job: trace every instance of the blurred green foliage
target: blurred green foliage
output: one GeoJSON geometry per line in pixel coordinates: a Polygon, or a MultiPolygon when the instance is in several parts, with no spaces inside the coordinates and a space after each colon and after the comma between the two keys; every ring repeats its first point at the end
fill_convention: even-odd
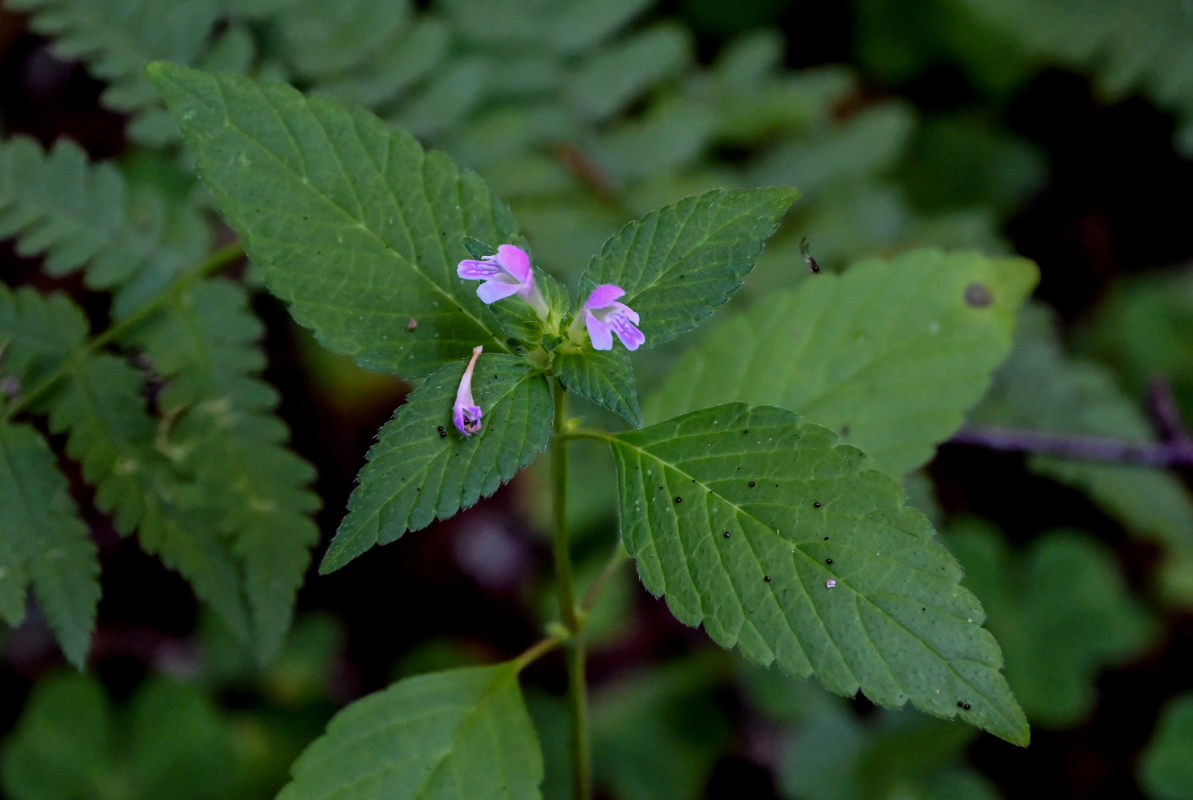
{"type": "MultiPolygon", "coordinates": [[[[1043,70],[1061,67],[1090,79],[1108,101],[1138,93],[1176,116],[1178,146],[1193,148],[1193,80],[1190,5],[1173,0],[1064,2],[1060,0],[859,0],[849,5],[852,63],[791,69],[816,28],[764,26],[783,12],[775,5],[686,0],[670,19],[644,0],[601,3],[458,0],[322,3],[317,0],[206,0],[202,2],[9,0],[64,58],[78,59],[107,86],[100,102],[131,117],[125,158],[88,169],[81,150],[65,142],[46,155],[24,140],[6,143],[10,180],[0,187],[0,230],[24,256],[44,255],[50,276],[82,266],[91,290],[114,290],[118,317],[200,256],[218,229],[200,212],[173,126],[143,77],[144,64],[155,58],[285,80],[368,107],[478,171],[517,212],[539,263],[568,278],[625,219],[684,195],[715,188],[792,183],[804,194],[749,285],[724,317],[809,278],[796,244],[805,234],[823,270],[922,244],[1008,253],[1005,224],[1050,177],[1046,152],[1009,125],[1007,109],[1043,70]],[[963,76],[963,99],[934,107],[918,83],[946,70],[963,76]],[[19,214],[4,191],[24,185],[19,214]],[[153,252],[155,269],[139,273],[153,252]]],[[[127,697],[114,695],[98,678],[47,673],[39,678],[3,748],[0,778],[13,798],[268,797],[285,781],[287,767],[344,698],[333,687],[340,632],[327,617],[301,620],[268,668],[207,615],[200,634],[205,663],[194,683],[150,676],[127,697]],[[249,709],[219,710],[229,690],[254,697],[249,709]]],[[[966,477],[948,474],[940,518],[1004,649],[1008,677],[1034,721],[1059,736],[1099,712],[1099,675],[1137,660],[1193,595],[1193,509],[1187,480],[1163,471],[1030,457],[1027,467],[1084,495],[1098,508],[1101,534],[1008,527],[1014,548],[989,524],[955,519],[966,477]],[[1151,561],[1131,560],[1139,539],[1160,544],[1151,561]]],[[[866,713],[807,684],[737,663],[734,674],[699,650],[645,671],[615,674],[593,697],[598,778],[612,797],[701,797],[720,757],[763,715],[784,744],[770,761],[781,795],[793,798],[994,798],[1005,775],[979,773],[967,756],[973,730],[907,713],[866,713]],[[743,723],[726,709],[727,694],[753,710],[743,723]]],[[[1193,287],[1186,267],[1118,279],[1078,327],[1067,330],[1042,307],[1023,320],[1015,352],[971,422],[1153,440],[1143,394],[1154,377],[1165,376],[1187,417],[1193,410],[1193,287]]],[[[1179,694],[1164,710],[1137,766],[1139,786],[1152,798],[1193,797],[1187,757],[1193,742],[1193,705],[1179,694]]],[[[582,587],[608,557],[613,480],[607,455],[577,447],[571,512],[580,535],[582,587]]],[[[299,359],[329,406],[349,414],[362,395],[394,389],[306,346],[299,359]]],[[[617,653],[644,601],[622,569],[596,614],[595,647],[617,653]]],[[[530,700],[547,759],[546,797],[564,797],[564,727],[557,699],[542,692],[530,700]]],[[[637,364],[643,384],[659,385],[673,369],[679,345],[637,364]]],[[[527,517],[537,514],[533,476],[516,490],[527,517]]],[[[456,654],[403,663],[402,674],[463,657],[456,654]]],[[[1042,499],[1063,508],[1071,499],[1052,486],[1042,499]]],[[[919,476],[916,495],[932,497],[930,478],[919,476]]],[[[1105,758],[1130,763],[1121,748],[1105,758]]]]}

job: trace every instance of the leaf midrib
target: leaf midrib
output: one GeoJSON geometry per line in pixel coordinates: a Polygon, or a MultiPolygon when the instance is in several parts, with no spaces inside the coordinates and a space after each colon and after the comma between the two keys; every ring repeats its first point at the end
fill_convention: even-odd
{"type": "MultiPolygon", "coordinates": [[[[417,261],[405,258],[388,244],[378,233],[364,223],[363,219],[357,219],[328,195],[316,190],[310,181],[306,180],[260,140],[254,137],[227,113],[228,103],[223,82],[216,78],[215,82],[223,104],[223,112],[207,103],[195,92],[188,87],[187,92],[198,101],[217,114],[246,139],[253,142],[265,153],[277,163],[282,170],[310,186],[322,203],[341,214],[344,218],[364,231],[381,246],[384,251],[389,252],[421,278],[437,293],[446,299],[485,332],[506,353],[511,352],[499,335],[420,268],[417,261]]],[[[303,109],[319,129],[331,149],[335,152],[326,129],[316,115],[311,112],[309,101],[302,97],[303,109]]],[[[407,221],[401,213],[393,189],[382,178],[381,182],[393,201],[404,226],[409,230],[407,221]]],[[[297,143],[280,111],[270,103],[264,102],[274,113],[282,127],[290,134],[291,140],[297,143]]],[[[353,132],[362,149],[367,152],[368,148],[362,140],[353,119],[352,124],[353,132]]],[[[394,144],[387,131],[386,140],[386,158],[394,144]]],[[[342,175],[351,186],[351,175],[345,171],[342,175]]],[[[423,151],[419,162],[425,165],[427,155],[423,151]]],[[[255,87],[260,94],[265,95],[259,88],[255,87]]],[[[297,153],[301,155],[302,151],[299,146],[297,153]]],[[[434,217],[434,208],[429,206],[434,217]]],[[[374,167],[374,174],[379,176],[374,167]]],[[[350,114],[346,109],[340,109],[350,114]]]]}
{"type": "MultiPolygon", "coordinates": [[[[954,667],[951,660],[944,657],[926,641],[912,632],[874,603],[864,594],[850,587],[854,598],[862,601],[876,613],[902,632],[911,640],[936,657],[955,677],[960,683],[971,688],[977,696],[986,697],[985,692],[980,690],[954,667]]],[[[690,479],[745,517],[761,525],[764,530],[773,530],[769,524],[749,513],[739,505],[730,500],[672,462],[667,461],[639,446],[628,443],[620,437],[608,437],[609,441],[636,451],[641,456],[652,460],[664,467],[668,468],[686,478],[690,479]]],[[[1008,729],[1013,730],[1017,729],[1016,721],[1004,716],[996,703],[990,702],[989,707],[998,711],[1008,725],[1008,729]]],[[[791,551],[796,552],[818,568],[820,563],[796,546],[791,551]]],[[[832,635],[828,627],[821,618],[821,625],[825,633],[832,640],[832,635]]],[[[903,692],[914,704],[916,699],[909,693],[903,692]]],[[[890,672],[890,665],[884,657],[883,664],[890,672]]],[[[844,663],[848,662],[838,647],[838,651],[844,663]]],[[[797,582],[806,594],[807,589],[802,582],[797,582]]],[[[994,668],[983,662],[976,662],[987,668],[994,668]]],[[[859,616],[859,624],[864,631],[865,627],[859,616]]],[[[961,659],[967,661],[975,661],[972,659],[961,659]]],[[[792,630],[798,637],[798,631],[792,630]]]]}

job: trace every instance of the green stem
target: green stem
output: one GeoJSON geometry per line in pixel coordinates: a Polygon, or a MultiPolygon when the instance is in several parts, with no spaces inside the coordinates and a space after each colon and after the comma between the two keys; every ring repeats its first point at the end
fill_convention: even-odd
{"type": "Polygon", "coordinates": [[[110,343],[119,339],[159,311],[165,304],[204,278],[242,257],[245,253],[239,242],[234,242],[214,252],[205,260],[179,276],[174,282],[158,295],[136,308],[133,312],[90,340],[84,347],[62,362],[57,368],[5,410],[3,419],[7,420],[26,410],[72,371],[81,362],[98,350],[110,343]]]}
{"type": "Polygon", "coordinates": [[[562,621],[569,634],[567,645],[568,699],[571,732],[570,741],[573,771],[574,800],[592,800],[592,782],[590,748],[588,734],[588,705],[585,672],[585,654],[581,634],[583,619],[576,606],[574,580],[567,529],[566,496],[568,475],[567,448],[568,437],[563,434],[566,417],[565,394],[561,383],[554,381],[554,433],[552,442],[554,553],[559,605],[562,621]]]}

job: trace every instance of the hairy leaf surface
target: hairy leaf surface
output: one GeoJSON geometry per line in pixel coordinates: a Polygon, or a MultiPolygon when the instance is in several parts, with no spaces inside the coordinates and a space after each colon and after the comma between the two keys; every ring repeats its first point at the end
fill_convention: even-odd
{"type": "Polygon", "coordinates": [[[642,420],[632,362],[627,354],[618,348],[610,351],[588,351],[576,353],[558,352],[555,357],[554,369],[561,383],[569,390],[619,415],[636,427],[641,426],[642,420]]]}
{"type": "Polygon", "coordinates": [[[783,409],[730,404],[696,412],[611,438],[618,473],[622,537],[648,590],[665,596],[670,609],[685,625],[701,625],[721,647],[738,647],[746,658],[760,664],[774,663],[799,678],[814,675],[831,691],[848,696],[860,691],[877,704],[896,707],[908,701],[933,716],[960,718],[1019,745],[1028,742],[1028,726],[1000,671],[1003,659],[995,639],[980,626],[985,617],[976,598],[959,585],[962,568],[935,538],[931,525],[921,513],[905,505],[902,489],[857,449],[840,445],[832,432],[783,409]]]}
{"type": "Polygon", "coordinates": [[[475,401],[483,410],[483,429],[466,438],[452,424],[452,411],[465,363],[448,364],[430,376],[424,385],[415,390],[380,431],[349,502],[349,510],[319,569],[324,573],[335,571],[374,545],[392,542],[409,530],[419,530],[437,519],[445,519],[492,493],[547,446],[554,411],[550,389],[543,375],[514,356],[482,354],[477,361],[472,386],[475,401]]]}
{"type": "Polygon", "coordinates": [[[66,481],[56,470],[53,454],[44,439],[33,427],[0,421],[0,614],[11,624],[17,624],[23,615],[25,585],[31,581],[36,596],[67,658],[82,670],[87,654],[100,593],[98,553],[70,498],[66,481]]]}
{"type": "Polygon", "coordinates": [[[887,261],[872,259],[855,264],[843,276],[823,273],[806,280],[797,290],[777,295],[715,326],[700,346],[685,353],[660,390],[646,400],[647,421],[730,401],[775,404],[839,432],[843,440],[865,449],[887,471],[898,478],[931,458],[936,444],[948,438],[961,425],[965,411],[977,402],[989,385],[991,373],[1009,354],[1018,310],[1037,279],[1036,267],[1024,259],[990,259],[977,254],[916,250],[887,261]]]}
{"type": "Polygon", "coordinates": [[[799,193],[785,187],[751,190],[717,190],[685,199],[631,222],[605,243],[600,253],[592,259],[581,280],[580,302],[586,300],[592,289],[601,284],[615,284],[627,292],[621,300],[639,314],[646,347],[656,346],[696,326],[739,287],[743,278],[753,267],[765,243],[799,193]]]}
{"type": "Polygon", "coordinates": [[[479,176],[461,172],[443,153],[426,153],[411,135],[390,129],[366,111],[346,108],[326,97],[305,98],[291,87],[232,76],[217,76],[160,62],[151,67],[151,75],[199,158],[199,169],[226,219],[241,235],[250,258],[264,268],[270,288],[290,304],[293,315],[333,350],[353,355],[361,365],[418,378],[482,344],[497,352],[508,349],[495,316],[456,274],[456,264],[468,254],[461,245],[466,235],[488,242],[510,241],[515,226],[506,209],[492,200],[479,176]]]}
{"type": "Polygon", "coordinates": [[[345,708],[330,721],[325,735],[308,747],[292,767],[293,780],[280,793],[277,800],[328,800],[349,795],[359,800],[534,800],[541,797],[538,786],[544,773],[541,750],[517,682],[518,664],[512,663],[443,671],[406,678],[345,708]]]}

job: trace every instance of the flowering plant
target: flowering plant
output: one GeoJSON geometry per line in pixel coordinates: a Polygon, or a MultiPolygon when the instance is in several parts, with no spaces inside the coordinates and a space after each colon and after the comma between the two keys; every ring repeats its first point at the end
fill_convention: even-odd
{"type": "Polygon", "coordinates": [[[577,797],[591,796],[585,674],[586,626],[606,577],[577,593],[568,523],[569,445],[583,439],[607,447],[615,463],[620,536],[604,577],[632,558],[642,583],[680,619],[753,662],[818,680],[831,691],[963,720],[1014,743],[1027,743],[1027,723],[1001,672],[1002,658],[975,597],[959,585],[961,566],[937,541],[927,517],[908,506],[898,480],[927,459],[984,389],[989,371],[1007,354],[1015,312],[1036,279],[1027,261],[925,251],[857,266],[843,276],[803,271],[796,291],[771,298],[753,323],[713,330],[700,357],[681,357],[642,409],[634,362],[696,327],[739,290],[798,194],[787,187],[707,191],[631,220],[593,256],[578,280],[577,302],[533,257],[510,212],[479,179],[368,114],[277,85],[157,63],[150,74],[197,154],[199,170],[252,261],[264,266],[267,285],[328,348],[414,381],[415,388],[378,435],[320,571],[337,571],[364,553],[477,503],[549,449],[558,620],[519,656],[498,664],[407,678],[345,710],[295,766],[293,782],[281,797],[306,797],[362,785],[392,767],[404,790],[430,792],[446,763],[457,777],[504,775],[506,796],[535,797],[543,768],[538,739],[522,704],[518,678],[525,666],[560,648],[567,654],[572,774],[577,797]],[[881,363],[934,369],[914,358],[922,342],[956,336],[980,343],[963,354],[965,373],[925,422],[894,437],[893,414],[911,415],[924,398],[895,398],[875,407],[868,341],[891,352],[881,363]],[[341,758],[362,737],[377,737],[371,758],[341,758]],[[606,424],[586,425],[568,409],[580,402],[606,424]],[[907,286],[933,286],[927,295],[908,295],[907,286]],[[450,719],[448,735],[430,719],[450,719]]]}

